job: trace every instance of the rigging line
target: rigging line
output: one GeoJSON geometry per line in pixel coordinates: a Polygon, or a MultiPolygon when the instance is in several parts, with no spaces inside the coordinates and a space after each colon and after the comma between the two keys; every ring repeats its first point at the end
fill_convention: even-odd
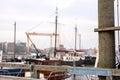
{"type": "Polygon", "coordinates": [[[45,22],[43,21],[41,22],[35,26],[28,30],[29,31],[30,31],[36,28],[43,23],[45,22]]]}
{"type": "MultiPolygon", "coordinates": [[[[42,21],[37,25],[28,30],[29,31],[30,31],[36,28],[40,25],[46,21],[42,21]]],[[[55,15],[59,13],[55,11],[55,12],[51,14],[48,18],[50,18],[55,15]]],[[[56,0],[56,6],[58,9],[57,4],[58,6],[58,1],[56,0]]],[[[46,22],[48,22],[47,20],[46,22]]],[[[59,23],[58,22],[58,24],[59,24],[59,23]]]]}
{"type": "MultiPolygon", "coordinates": [[[[30,31],[38,27],[43,23],[45,23],[45,21],[41,21],[40,23],[35,26],[34,26],[28,30],[26,31],[30,31]]],[[[52,13],[54,14],[52,14],[47,18],[50,18],[56,13],[52,13]]],[[[46,22],[48,22],[47,20],[46,22]]]]}

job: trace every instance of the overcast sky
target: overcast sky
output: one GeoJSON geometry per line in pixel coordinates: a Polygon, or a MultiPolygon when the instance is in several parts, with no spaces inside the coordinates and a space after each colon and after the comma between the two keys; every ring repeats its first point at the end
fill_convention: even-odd
{"type": "MultiPolygon", "coordinates": [[[[13,33],[14,27],[14,23],[16,20],[17,28],[17,40],[20,41],[26,42],[26,37],[25,32],[30,32],[49,33],[54,33],[55,27],[55,16],[56,0],[0,0],[0,42],[5,42],[5,41],[9,42],[13,42],[13,37],[14,37],[13,33]]],[[[60,42],[67,48],[74,48],[74,38],[75,24],[77,24],[78,30],[78,34],[81,34],[81,47],[84,48],[93,48],[98,47],[98,39],[97,34],[94,30],[98,25],[97,0],[58,0],[57,4],[58,8],[58,31],[60,35],[60,42]]],[[[38,37],[31,37],[31,38],[39,48],[45,48],[50,46],[50,37],[40,36],[38,37]]],[[[80,40],[78,38],[77,44],[77,48],[79,48],[79,42],[80,40]]]]}

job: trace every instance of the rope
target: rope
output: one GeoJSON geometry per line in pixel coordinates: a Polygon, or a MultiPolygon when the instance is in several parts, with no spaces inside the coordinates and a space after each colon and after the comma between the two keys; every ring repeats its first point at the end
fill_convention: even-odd
{"type": "MultiPolygon", "coordinates": [[[[28,31],[32,31],[34,29],[38,27],[42,24],[45,23],[45,21],[43,21],[40,22],[40,23],[35,26],[34,26],[28,30],[27,29],[27,33],[28,31]]],[[[49,18],[50,18],[54,15],[53,14],[49,16],[47,17],[49,18]]],[[[46,18],[45,20],[46,20],[48,19],[46,18]]],[[[54,14],[55,14],[55,13],[54,12],[54,14]]],[[[46,22],[49,22],[47,21],[46,22]]]]}
{"type": "Polygon", "coordinates": [[[40,22],[40,23],[28,30],[27,32],[32,30],[36,28],[45,22],[43,21],[40,22]]]}
{"type": "Polygon", "coordinates": [[[20,69],[20,70],[17,75],[18,78],[22,73],[24,69],[20,69]]]}

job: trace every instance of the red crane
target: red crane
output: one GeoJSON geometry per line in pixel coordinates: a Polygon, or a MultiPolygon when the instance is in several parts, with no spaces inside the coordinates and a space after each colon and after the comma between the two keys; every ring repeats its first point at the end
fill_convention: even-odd
{"type": "MultiPolygon", "coordinates": [[[[55,35],[55,33],[42,33],[30,32],[26,32],[27,38],[27,52],[28,54],[30,49],[29,48],[29,41],[31,41],[31,44],[32,43],[35,49],[37,49],[35,45],[36,44],[33,44],[32,40],[30,38],[30,36],[50,36],[50,45],[52,48],[52,38],[53,36],[58,36],[57,42],[57,46],[59,49],[59,36],[61,35],[57,34],[55,35]]],[[[49,55],[50,57],[50,54],[49,55]]]]}

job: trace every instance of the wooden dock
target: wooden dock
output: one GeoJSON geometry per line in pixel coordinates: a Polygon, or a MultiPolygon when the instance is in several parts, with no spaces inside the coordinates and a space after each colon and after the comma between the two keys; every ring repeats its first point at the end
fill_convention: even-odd
{"type": "MultiPolygon", "coordinates": [[[[41,65],[33,65],[34,76],[35,74],[34,78],[19,77],[14,77],[16,76],[12,77],[14,76],[0,76],[0,79],[5,80],[34,80],[32,79],[37,80],[38,80],[38,72],[37,74],[38,70],[45,70],[60,71],[66,71],[70,73],[71,74],[73,74],[82,75],[80,74],[85,75],[90,74],[91,75],[104,76],[109,77],[109,80],[112,80],[112,78],[110,77],[115,76],[120,76],[120,70],[118,69],[105,69],[91,68],[76,67],[64,66],[55,66],[41,65]]],[[[30,65],[28,64],[23,64],[15,63],[11,62],[13,63],[6,62],[2,62],[4,63],[0,63],[0,67],[6,67],[15,68],[26,69],[30,69],[30,65]]],[[[41,80],[40,78],[39,80],[41,80]]]]}

